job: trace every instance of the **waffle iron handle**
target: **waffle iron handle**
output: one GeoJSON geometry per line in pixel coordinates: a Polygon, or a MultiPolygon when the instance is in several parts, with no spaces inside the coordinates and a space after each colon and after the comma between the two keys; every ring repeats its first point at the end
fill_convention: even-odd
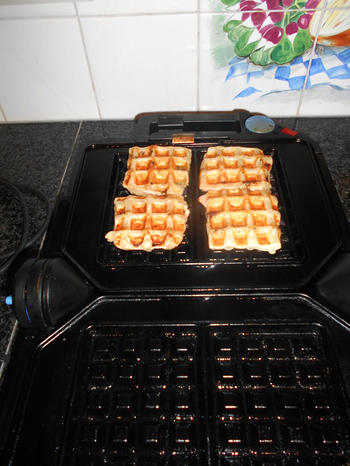
{"type": "Polygon", "coordinates": [[[247,112],[222,112],[218,113],[206,112],[189,112],[187,113],[161,114],[143,114],[135,118],[135,139],[137,143],[145,143],[155,141],[171,142],[174,134],[192,134],[195,139],[228,139],[235,138],[243,133],[249,133],[245,128],[244,122],[251,114],[247,112]]]}

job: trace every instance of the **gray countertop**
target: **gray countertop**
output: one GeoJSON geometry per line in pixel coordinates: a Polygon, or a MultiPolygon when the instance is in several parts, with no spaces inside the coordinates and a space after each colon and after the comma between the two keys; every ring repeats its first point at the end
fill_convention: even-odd
{"type": "MultiPolygon", "coordinates": [[[[119,142],[133,139],[134,121],[92,121],[86,122],[41,123],[21,124],[0,124],[0,178],[11,183],[25,185],[39,189],[45,194],[53,207],[59,193],[70,185],[74,163],[87,145],[99,141],[119,142]]],[[[350,222],[350,118],[307,118],[275,120],[284,126],[295,129],[317,141],[321,149],[336,187],[347,217],[350,222]]],[[[0,188],[0,252],[10,250],[17,245],[21,234],[22,222],[19,205],[10,195],[0,188]]],[[[15,334],[15,320],[10,309],[4,303],[4,298],[10,290],[11,277],[3,274],[0,279],[0,376],[9,357],[11,344],[15,334]]],[[[40,202],[28,195],[29,210],[31,219],[31,231],[35,231],[36,226],[44,219],[44,209],[40,202]]],[[[32,249],[32,253],[36,254],[40,247],[39,241],[32,249]]]]}

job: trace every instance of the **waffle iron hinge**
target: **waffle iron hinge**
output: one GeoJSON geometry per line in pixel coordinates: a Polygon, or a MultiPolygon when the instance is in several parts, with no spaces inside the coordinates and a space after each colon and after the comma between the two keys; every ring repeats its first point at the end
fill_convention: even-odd
{"type": "Polygon", "coordinates": [[[95,297],[95,291],[92,285],[72,266],[62,258],[41,258],[39,259],[28,259],[16,270],[13,279],[12,309],[21,327],[35,329],[54,328],[57,322],[65,320],[70,315],[75,313],[95,297]]]}

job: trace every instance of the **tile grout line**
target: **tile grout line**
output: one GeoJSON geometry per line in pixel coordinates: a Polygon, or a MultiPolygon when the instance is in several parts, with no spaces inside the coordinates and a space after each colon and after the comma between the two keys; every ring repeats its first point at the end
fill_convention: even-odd
{"type": "Polygon", "coordinates": [[[0,114],[2,115],[4,122],[5,123],[9,122],[8,121],[5,113],[1,104],[0,105],[0,114]]]}
{"type": "Polygon", "coordinates": [[[89,18],[124,17],[133,17],[148,16],[152,17],[153,16],[164,16],[189,15],[197,12],[197,8],[193,10],[183,11],[156,12],[132,13],[133,12],[127,13],[113,13],[107,14],[109,13],[103,14],[104,13],[88,14],[82,14],[81,17],[84,18],[89,18]]]}
{"type": "MultiPolygon", "coordinates": [[[[195,10],[190,11],[166,12],[160,12],[130,13],[92,14],[81,14],[80,18],[86,19],[126,17],[156,16],[164,16],[187,15],[199,12],[195,10]]],[[[48,15],[26,16],[4,16],[0,17],[0,21],[33,20],[39,20],[75,19],[76,16],[69,14],[65,15],[48,15]]],[[[350,7],[328,8],[330,7],[316,8],[317,8],[287,9],[290,11],[322,11],[326,10],[333,11],[349,11],[350,7]]],[[[211,15],[235,14],[241,11],[239,10],[230,10],[224,9],[223,11],[211,10],[201,12],[204,14],[211,15]]],[[[272,9],[268,12],[279,12],[282,10],[272,9]]],[[[257,10],[245,10],[247,13],[256,11],[257,10]]]]}
{"type": "Polygon", "coordinates": [[[318,24],[317,29],[316,35],[314,39],[309,61],[302,89],[300,94],[299,101],[296,114],[296,118],[300,118],[301,108],[302,110],[302,104],[306,88],[313,59],[314,59],[315,55],[315,50],[317,45],[317,41],[321,26],[322,21],[326,10],[326,6],[324,6],[321,11],[321,16],[318,24]]]}
{"type": "MultiPolygon", "coordinates": [[[[157,16],[165,16],[188,15],[193,14],[197,12],[196,10],[190,11],[165,12],[161,12],[129,13],[111,13],[82,14],[78,16],[84,19],[107,18],[126,17],[157,16]]],[[[0,21],[33,20],[42,20],[49,19],[47,20],[58,19],[75,19],[76,15],[72,14],[60,15],[53,15],[45,15],[23,16],[1,16],[0,21]]]]}
{"type": "MultiPolygon", "coordinates": [[[[182,11],[175,11],[132,13],[104,13],[82,14],[81,13],[80,18],[88,19],[101,18],[129,17],[152,16],[164,16],[185,15],[197,13],[197,9],[194,10],[182,11]]],[[[59,15],[49,14],[47,15],[19,16],[0,16],[0,21],[32,20],[49,19],[73,19],[77,17],[72,14],[59,15]]],[[[289,11],[310,11],[314,12],[327,10],[328,11],[349,11],[350,7],[331,7],[325,6],[321,8],[317,7],[311,8],[285,8],[289,11]]],[[[241,11],[237,8],[232,10],[228,9],[223,9],[222,11],[212,10],[203,11],[202,14],[213,15],[222,15],[235,14],[241,11]]],[[[271,12],[279,12],[282,10],[273,8],[268,11],[271,12]]],[[[257,10],[248,9],[244,11],[248,13],[255,12],[257,10]]]]}
{"type": "Polygon", "coordinates": [[[77,6],[75,0],[74,2],[74,6],[76,14],[76,18],[78,22],[78,25],[82,42],[85,58],[87,65],[90,78],[90,80],[93,92],[99,120],[101,120],[102,119],[101,112],[97,95],[92,71],[90,62],[86,45],[85,39],[81,22],[81,19],[78,12],[77,6]]]}
{"type": "Polygon", "coordinates": [[[196,99],[197,111],[200,111],[200,48],[200,0],[197,0],[197,94],[196,99]]]}
{"type": "MultiPolygon", "coordinates": [[[[350,7],[333,7],[322,6],[324,7],[302,8],[281,7],[283,9],[272,8],[267,10],[265,9],[258,10],[264,12],[268,11],[268,13],[275,12],[280,12],[283,10],[287,10],[290,12],[321,12],[326,10],[329,11],[343,11],[341,10],[349,11],[350,7]]],[[[219,15],[227,15],[231,14],[233,15],[239,13],[252,13],[258,11],[256,10],[247,8],[247,9],[243,11],[237,7],[237,9],[231,9],[233,10],[225,9],[221,11],[215,10],[211,10],[203,11],[202,14],[219,15]]]]}

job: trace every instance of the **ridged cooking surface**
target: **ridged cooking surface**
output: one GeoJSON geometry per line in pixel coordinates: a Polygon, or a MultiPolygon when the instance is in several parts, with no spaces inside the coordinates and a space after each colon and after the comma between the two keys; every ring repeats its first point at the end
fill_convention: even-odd
{"type": "Polygon", "coordinates": [[[167,265],[186,263],[194,264],[203,262],[210,263],[230,262],[275,263],[300,263],[299,239],[291,231],[294,227],[294,220],[291,210],[285,201],[282,188],[279,184],[283,182],[283,177],[279,172],[277,157],[274,163],[274,170],[271,174],[271,182],[273,193],[277,194],[281,216],[281,248],[274,255],[264,251],[235,249],[231,251],[209,249],[206,224],[205,210],[198,199],[203,192],[199,190],[199,183],[198,178],[201,161],[206,151],[192,148],[193,155],[190,176],[190,183],[183,194],[191,212],[187,222],[187,226],[183,240],[174,250],[168,251],[160,249],[155,249],[151,253],[142,251],[124,251],[113,246],[105,240],[104,235],[114,227],[113,202],[115,197],[126,196],[128,193],[123,186],[123,180],[127,169],[128,151],[121,150],[115,158],[112,178],[114,183],[111,188],[101,238],[101,244],[99,249],[98,258],[99,263],[107,267],[145,265],[167,265]]]}
{"type": "Polygon", "coordinates": [[[310,325],[285,327],[268,325],[259,328],[247,325],[169,325],[97,327],[86,332],[81,345],[79,366],[72,398],[72,408],[67,421],[67,431],[62,454],[63,464],[76,465],[171,465],[175,464],[190,465],[251,465],[259,464],[280,465],[305,464],[316,465],[343,464],[350,459],[349,429],[346,423],[345,401],[337,373],[331,367],[324,340],[318,326],[310,325]]]}

